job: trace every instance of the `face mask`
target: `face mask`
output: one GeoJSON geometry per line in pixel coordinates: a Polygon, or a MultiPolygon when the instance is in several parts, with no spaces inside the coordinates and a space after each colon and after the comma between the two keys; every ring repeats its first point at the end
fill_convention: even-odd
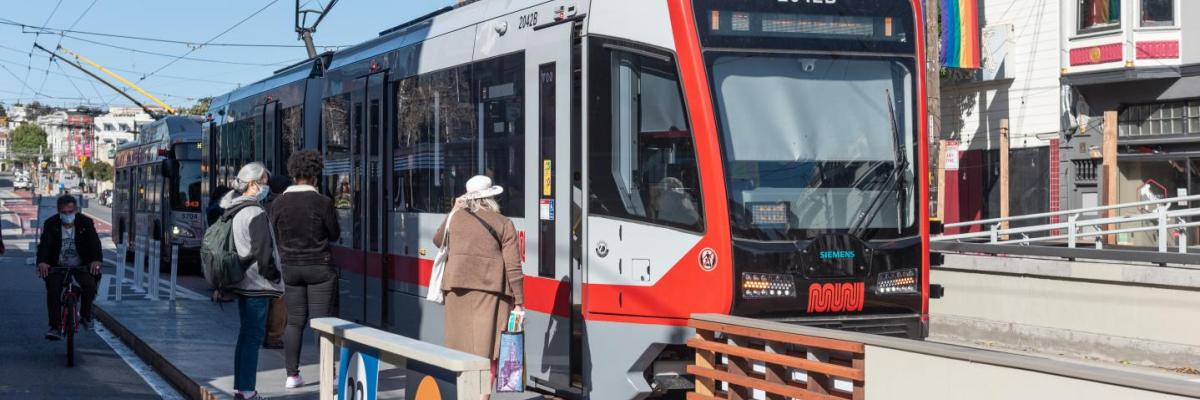
{"type": "Polygon", "coordinates": [[[257,201],[262,202],[267,198],[269,193],[269,189],[268,188],[263,186],[259,186],[259,190],[256,194],[255,197],[257,201]]]}
{"type": "Polygon", "coordinates": [[[73,224],[76,214],[73,213],[69,214],[64,214],[60,213],[60,217],[63,223],[68,224],[73,224]]]}

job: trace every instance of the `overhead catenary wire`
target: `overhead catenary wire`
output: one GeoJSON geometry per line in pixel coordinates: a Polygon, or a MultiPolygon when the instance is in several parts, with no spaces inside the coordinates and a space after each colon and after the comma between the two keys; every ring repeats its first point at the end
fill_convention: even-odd
{"type": "MultiPolygon", "coordinates": [[[[56,96],[43,93],[38,93],[31,88],[25,81],[21,81],[24,89],[20,92],[13,92],[18,94],[17,100],[19,101],[24,98],[25,89],[29,89],[29,91],[34,92],[34,96],[44,97],[48,98],[55,99],[78,100],[70,97],[62,96],[56,96]]],[[[15,79],[19,79],[17,80],[20,81],[19,77],[4,65],[0,65],[0,69],[2,69],[15,79]]]]}
{"type": "MultiPolygon", "coordinates": [[[[202,83],[209,83],[227,85],[236,85],[240,82],[225,81],[196,77],[189,77],[173,75],[159,74],[159,78],[187,81],[192,81],[202,83]]],[[[146,72],[128,69],[109,67],[112,70],[127,73],[141,75],[145,75],[146,72]]],[[[0,49],[4,49],[25,54],[25,52],[2,45],[0,45],[0,49]]],[[[6,62],[18,66],[22,66],[24,64],[0,58],[0,62],[6,62]]],[[[49,58],[50,57],[36,53],[35,57],[49,58]]],[[[46,71],[46,70],[34,68],[35,71],[46,71]]]]}
{"type": "MultiPolygon", "coordinates": [[[[90,11],[94,7],[98,0],[92,0],[88,7],[84,9],[82,13],[72,22],[68,29],[73,29],[90,11]]],[[[39,90],[43,89],[49,77],[49,72],[43,75],[43,80],[40,86],[39,90]]],[[[61,45],[63,37],[60,35],[56,47],[61,45]]],[[[47,64],[47,70],[54,60],[50,59],[47,64]]],[[[71,83],[74,86],[73,80],[71,83]]],[[[76,88],[77,92],[78,90],[77,86],[76,88]]],[[[80,92],[80,93],[82,97],[82,92],[80,92]]]]}
{"type": "MultiPolygon", "coordinates": [[[[239,43],[217,42],[206,43],[190,41],[158,38],[129,35],[55,28],[25,24],[9,19],[0,17],[0,25],[14,26],[35,31],[46,34],[64,35],[68,34],[103,37],[162,43],[175,44],[193,47],[236,47],[259,48],[303,48],[304,45],[259,43],[239,43]]],[[[345,48],[351,45],[326,45],[318,47],[329,48],[345,48]]]]}
{"type": "Polygon", "coordinates": [[[213,42],[221,37],[264,11],[278,2],[280,0],[272,0],[272,1],[248,16],[242,19],[230,27],[226,29],[210,39],[200,46],[191,48],[188,52],[174,59],[143,77],[138,81],[144,81],[152,77],[159,72],[169,67],[185,57],[202,48],[209,43],[213,42]]]}
{"type": "MultiPolygon", "coordinates": [[[[213,81],[201,79],[181,78],[181,80],[189,81],[204,82],[216,84],[234,86],[239,84],[235,82],[213,81]]],[[[34,71],[39,72],[47,72],[52,75],[67,77],[73,77],[71,75],[60,72],[45,70],[37,68],[33,68],[34,71]]],[[[23,66],[22,63],[7,60],[0,58],[0,64],[9,64],[15,66],[23,66]]],[[[163,94],[169,97],[187,99],[191,99],[194,97],[169,94],[163,94]]],[[[88,78],[87,82],[91,83],[92,81],[88,78]]],[[[104,95],[100,95],[101,99],[105,97],[104,95]]],[[[115,68],[109,68],[111,69],[121,71],[115,68]]],[[[166,78],[164,75],[160,77],[166,78]]],[[[77,75],[76,78],[80,78],[77,75]]]]}
{"type": "Polygon", "coordinates": [[[66,71],[62,69],[61,65],[52,59],[50,63],[54,65],[59,68],[66,77],[68,82],[77,92],[82,99],[87,97],[79,88],[75,83],[73,77],[66,75],[66,71]]]}
{"type": "Polygon", "coordinates": [[[143,54],[175,59],[171,62],[181,60],[233,65],[239,65],[265,67],[274,66],[287,65],[295,62],[295,60],[289,60],[272,63],[256,63],[226,60],[191,57],[186,56],[195,50],[190,51],[183,56],[163,53],[116,45],[68,35],[64,35],[64,37],[79,41],[101,46],[143,54]]]}

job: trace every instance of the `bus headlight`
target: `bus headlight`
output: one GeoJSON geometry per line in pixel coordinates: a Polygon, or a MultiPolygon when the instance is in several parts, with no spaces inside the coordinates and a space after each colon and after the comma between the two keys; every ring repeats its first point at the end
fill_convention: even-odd
{"type": "Polygon", "coordinates": [[[189,238],[187,239],[195,238],[195,235],[188,229],[178,226],[173,226],[172,231],[172,236],[178,238],[189,238]]]}
{"type": "Polygon", "coordinates": [[[897,294],[915,294],[920,292],[917,269],[907,269],[884,272],[879,274],[877,284],[875,288],[876,294],[884,295],[897,294]]]}
{"type": "Polygon", "coordinates": [[[796,296],[795,283],[792,275],[759,273],[742,273],[742,297],[748,299],[777,298],[792,297],[796,296]]]}

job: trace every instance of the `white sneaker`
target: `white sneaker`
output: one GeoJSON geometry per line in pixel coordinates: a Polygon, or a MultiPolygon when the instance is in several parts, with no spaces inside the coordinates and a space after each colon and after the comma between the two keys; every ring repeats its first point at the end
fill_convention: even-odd
{"type": "Polygon", "coordinates": [[[291,376],[287,377],[285,384],[285,388],[290,389],[298,388],[304,385],[303,380],[300,375],[291,376]]]}

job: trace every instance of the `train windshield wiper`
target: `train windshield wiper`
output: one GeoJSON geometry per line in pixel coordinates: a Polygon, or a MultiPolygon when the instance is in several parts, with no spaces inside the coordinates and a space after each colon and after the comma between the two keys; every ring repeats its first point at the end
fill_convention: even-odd
{"type": "Polygon", "coordinates": [[[884,197],[891,193],[895,193],[897,197],[898,219],[897,230],[902,232],[904,197],[906,190],[905,180],[903,176],[908,167],[908,162],[904,148],[904,142],[900,135],[896,120],[892,97],[889,90],[885,90],[885,103],[887,107],[891,132],[894,143],[895,161],[893,169],[876,195],[872,197],[867,206],[856,218],[850,226],[850,234],[858,236],[872,222],[879,211],[884,197]]]}

